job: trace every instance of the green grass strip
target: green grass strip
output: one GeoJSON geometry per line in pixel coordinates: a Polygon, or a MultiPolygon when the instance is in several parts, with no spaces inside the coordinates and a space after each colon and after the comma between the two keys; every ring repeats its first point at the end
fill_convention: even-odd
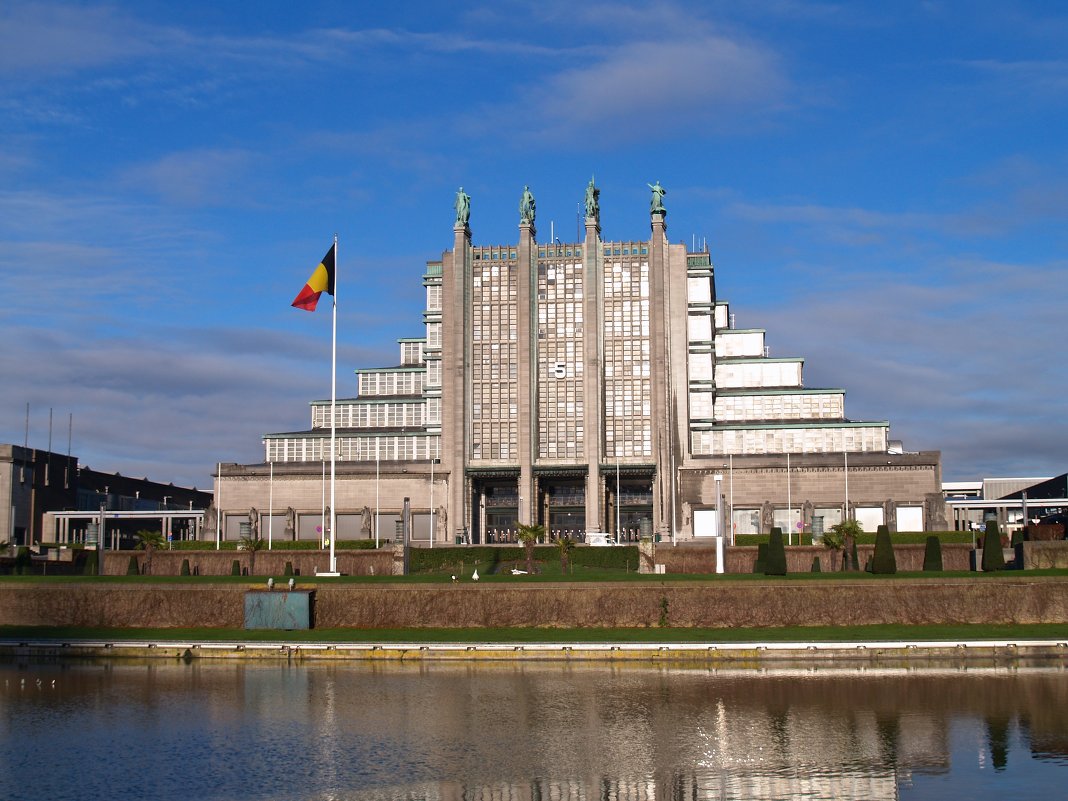
{"type": "MultiPolygon", "coordinates": [[[[695,582],[703,583],[744,582],[829,582],[935,580],[949,578],[981,581],[1000,580],[1024,580],[1036,577],[1068,577],[1068,569],[1008,570],[994,572],[952,571],[930,572],[901,572],[891,575],[877,575],[865,572],[799,572],[776,577],[748,573],[708,574],[640,574],[615,568],[583,567],[564,574],[558,568],[533,575],[517,575],[483,572],[483,565],[469,565],[457,577],[458,583],[471,584],[471,573],[477,567],[480,574],[479,584],[570,583],[622,582],[655,583],[695,582]]],[[[133,584],[137,585],[174,584],[192,585],[231,584],[259,587],[266,585],[267,576],[144,576],[111,575],[105,576],[0,576],[0,584],[133,584]]],[[[335,577],[295,576],[297,587],[331,584],[450,584],[452,580],[450,573],[424,573],[406,576],[347,576],[335,577]]],[[[274,575],[277,589],[284,587],[288,581],[288,576],[274,575]]]]}
{"type": "Polygon", "coordinates": [[[1068,640],[1067,624],[976,625],[911,625],[828,626],[765,628],[688,628],[666,627],[634,628],[464,628],[442,629],[324,629],[287,631],[204,628],[109,628],[26,626],[0,626],[0,639],[29,642],[45,640],[181,641],[384,643],[410,642],[415,643],[657,643],[820,642],[1042,640],[1068,640]]]}

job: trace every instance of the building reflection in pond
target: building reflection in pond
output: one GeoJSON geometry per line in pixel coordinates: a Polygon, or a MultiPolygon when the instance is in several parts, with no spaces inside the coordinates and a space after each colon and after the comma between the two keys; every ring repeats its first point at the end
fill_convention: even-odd
{"type": "Polygon", "coordinates": [[[992,798],[1002,791],[995,780],[1049,782],[1054,796],[1068,778],[1068,684],[1064,669],[864,669],[702,670],[543,664],[212,664],[202,661],[191,664],[28,664],[0,666],[3,687],[0,798],[29,780],[29,765],[49,754],[77,751],[83,759],[33,776],[37,788],[57,796],[99,779],[94,772],[115,761],[115,743],[152,743],[155,757],[143,786],[151,798],[439,799],[443,801],[605,799],[900,798],[928,782],[956,782],[984,770],[992,798]],[[16,690],[22,678],[57,682],[49,692],[16,690]]]}

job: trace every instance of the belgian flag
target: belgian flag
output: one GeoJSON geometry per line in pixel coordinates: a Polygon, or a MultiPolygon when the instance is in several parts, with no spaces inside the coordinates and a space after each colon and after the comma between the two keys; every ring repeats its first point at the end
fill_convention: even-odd
{"type": "Polygon", "coordinates": [[[324,291],[333,296],[335,291],[335,243],[317,266],[308,280],[291,305],[295,307],[309,311],[315,311],[320,295],[324,291]]]}

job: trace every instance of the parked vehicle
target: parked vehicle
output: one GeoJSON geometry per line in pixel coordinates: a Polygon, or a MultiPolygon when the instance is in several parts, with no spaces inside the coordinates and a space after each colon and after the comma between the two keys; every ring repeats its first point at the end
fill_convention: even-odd
{"type": "Polygon", "coordinates": [[[612,546],[618,545],[614,535],[604,532],[587,532],[585,540],[587,545],[599,547],[612,546]]]}

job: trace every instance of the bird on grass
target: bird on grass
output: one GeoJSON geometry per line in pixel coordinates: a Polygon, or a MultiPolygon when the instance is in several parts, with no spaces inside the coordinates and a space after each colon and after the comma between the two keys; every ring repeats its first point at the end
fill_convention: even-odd
{"type": "Polygon", "coordinates": [[[476,567],[472,575],[472,580],[477,582],[479,579],[479,575],[476,567]]]}

